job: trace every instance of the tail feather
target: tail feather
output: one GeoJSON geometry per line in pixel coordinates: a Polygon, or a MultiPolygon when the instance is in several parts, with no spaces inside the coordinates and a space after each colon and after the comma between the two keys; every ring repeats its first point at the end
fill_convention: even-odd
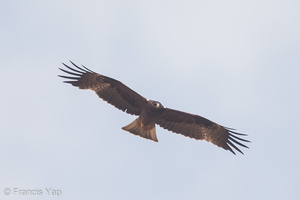
{"type": "Polygon", "coordinates": [[[154,123],[150,125],[144,126],[139,118],[138,118],[126,126],[122,128],[122,129],[127,131],[131,133],[147,139],[149,139],[158,142],[156,135],[155,123],[154,125],[154,123]]]}

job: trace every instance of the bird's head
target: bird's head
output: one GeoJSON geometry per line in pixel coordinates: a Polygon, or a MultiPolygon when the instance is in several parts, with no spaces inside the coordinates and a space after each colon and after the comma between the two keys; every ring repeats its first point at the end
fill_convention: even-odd
{"type": "Polygon", "coordinates": [[[167,107],[164,107],[161,103],[157,101],[150,100],[147,102],[149,102],[152,108],[158,109],[161,110],[159,109],[164,109],[167,107]]]}

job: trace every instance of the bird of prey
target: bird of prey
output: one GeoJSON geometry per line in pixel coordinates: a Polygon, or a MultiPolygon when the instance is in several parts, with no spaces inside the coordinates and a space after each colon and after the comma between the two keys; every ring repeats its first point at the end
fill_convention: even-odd
{"type": "Polygon", "coordinates": [[[250,141],[240,138],[247,135],[232,131],[235,130],[220,125],[200,116],[168,108],[162,105],[160,102],[152,100],[148,100],[119,81],[114,79],[94,72],[84,66],[80,67],[70,61],[74,67],[73,68],[63,63],[62,63],[68,70],[58,68],[62,71],[72,76],[65,76],[59,75],[60,77],[69,79],[63,82],[72,84],[72,85],[81,89],[92,89],[101,98],[105,101],[111,104],[117,108],[129,114],[138,116],[139,117],[126,126],[125,125],[122,129],[138,136],[158,142],[156,132],[155,124],[156,124],[165,129],[198,140],[205,140],[226,150],[228,150],[235,154],[235,150],[243,154],[243,153],[237,146],[248,148],[243,142],[248,142],[250,141]]]}

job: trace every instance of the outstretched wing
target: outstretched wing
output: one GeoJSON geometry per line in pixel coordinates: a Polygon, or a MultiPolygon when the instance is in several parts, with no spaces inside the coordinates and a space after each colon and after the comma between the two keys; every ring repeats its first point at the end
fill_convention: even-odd
{"type": "Polygon", "coordinates": [[[193,138],[197,140],[205,140],[227,150],[229,150],[234,154],[233,148],[243,154],[243,152],[237,147],[238,145],[243,147],[248,148],[248,147],[240,142],[249,142],[249,141],[241,138],[236,135],[243,136],[247,136],[244,134],[237,133],[231,130],[213,122],[200,116],[187,113],[171,109],[166,108],[166,109],[159,119],[155,122],[161,127],[170,131],[181,134],[188,137],[193,138]]]}
{"type": "Polygon", "coordinates": [[[76,87],[78,87],[81,89],[90,89],[96,92],[97,95],[104,100],[113,105],[117,108],[127,113],[135,115],[139,115],[143,106],[148,101],[146,99],[119,81],[96,73],[85,67],[80,67],[76,65],[70,61],[74,66],[76,68],[72,68],[63,63],[64,66],[69,69],[69,71],[60,68],[60,70],[73,76],[65,76],[59,75],[60,77],[68,79],[65,83],[69,83],[76,87]]]}

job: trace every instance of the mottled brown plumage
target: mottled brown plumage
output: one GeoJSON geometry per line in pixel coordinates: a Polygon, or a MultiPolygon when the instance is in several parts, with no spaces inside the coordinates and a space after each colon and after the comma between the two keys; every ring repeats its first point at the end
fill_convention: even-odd
{"type": "Polygon", "coordinates": [[[171,109],[165,107],[159,102],[146,99],[119,81],[96,73],[85,67],[84,66],[80,67],[71,62],[76,68],[72,68],[63,63],[64,66],[70,70],[60,69],[64,72],[73,76],[65,76],[59,75],[60,77],[68,79],[65,83],[69,83],[81,89],[90,89],[96,92],[98,96],[107,102],[113,105],[117,108],[129,114],[140,116],[131,123],[124,127],[122,129],[134,134],[157,142],[155,124],[157,124],[163,128],[176,133],[198,140],[205,140],[214,144],[235,154],[232,148],[233,148],[243,154],[243,152],[236,146],[238,145],[247,148],[249,148],[241,142],[250,142],[237,136],[247,136],[244,134],[240,134],[200,116],[187,113],[171,109]]]}

